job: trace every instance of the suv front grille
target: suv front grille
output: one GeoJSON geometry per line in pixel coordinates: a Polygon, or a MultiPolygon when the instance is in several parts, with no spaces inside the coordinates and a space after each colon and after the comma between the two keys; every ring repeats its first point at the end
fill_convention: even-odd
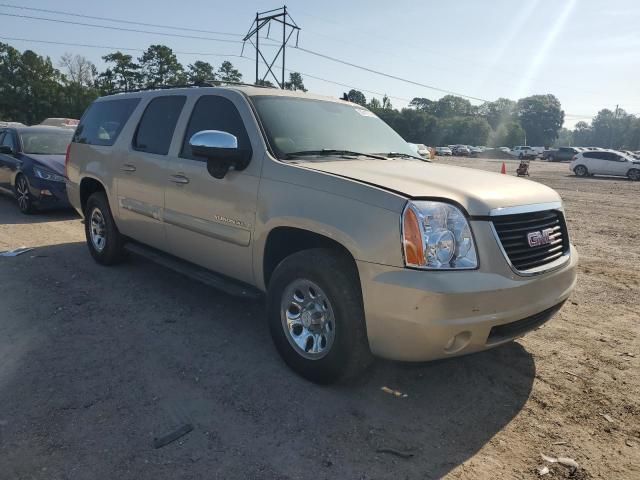
{"type": "Polygon", "coordinates": [[[509,260],[515,269],[523,273],[554,262],[568,252],[570,248],[566,224],[562,212],[555,210],[544,211],[492,217],[492,221],[499,240],[509,260]]]}

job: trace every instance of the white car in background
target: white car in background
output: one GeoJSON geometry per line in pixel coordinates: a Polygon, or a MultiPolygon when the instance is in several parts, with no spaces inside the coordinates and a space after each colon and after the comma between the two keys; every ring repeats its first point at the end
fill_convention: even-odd
{"type": "Polygon", "coordinates": [[[640,181],[640,161],[631,156],[624,153],[611,150],[600,150],[598,151],[586,151],[578,153],[570,165],[570,169],[576,176],[583,177],[597,175],[624,176],[636,181],[640,181]]]}
{"type": "Polygon", "coordinates": [[[451,148],[444,146],[440,146],[442,147],[436,147],[436,155],[441,156],[450,156],[452,155],[452,151],[451,148]]]}
{"type": "Polygon", "coordinates": [[[423,144],[416,144],[417,148],[417,151],[420,156],[427,158],[431,158],[431,151],[429,147],[423,144]]]}
{"type": "Polygon", "coordinates": [[[524,159],[529,158],[529,159],[534,158],[538,156],[538,152],[531,147],[527,146],[516,146],[507,153],[520,159],[524,159]]]}

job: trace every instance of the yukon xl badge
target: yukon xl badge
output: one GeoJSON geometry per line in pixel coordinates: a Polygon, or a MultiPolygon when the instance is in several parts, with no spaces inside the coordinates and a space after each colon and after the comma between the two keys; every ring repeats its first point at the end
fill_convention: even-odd
{"type": "Polygon", "coordinates": [[[528,245],[531,247],[536,247],[545,245],[551,243],[551,234],[553,234],[554,230],[553,228],[548,228],[541,231],[528,232],[527,237],[528,245]]]}

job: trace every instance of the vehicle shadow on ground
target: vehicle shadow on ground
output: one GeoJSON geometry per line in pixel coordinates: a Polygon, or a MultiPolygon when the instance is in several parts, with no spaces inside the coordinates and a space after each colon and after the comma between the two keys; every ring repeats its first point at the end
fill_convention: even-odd
{"type": "Polygon", "coordinates": [[[10,196],[0,193],[0,224],[25,224],[64,221],[78,219],[79,215],[72,209],[47,210],[38,212],[28,215],[22,214],[18,208],[16,201],[10,196]]]}
{"type": "Polygon", "coordinates": [[[264,304],[227,296],[156,265],[134,257],[116,267],[104,268],[93,263],[83,242],[37,248],[39,255],[0,259],[0,345],[0,406],[0,468],[12,477],[45,478],[67,477],[120,478],[375,478],[440,478],[475,454],[515,417],[528,399],[536,372],[532,356],[517,343],[477,355],[423,364],[404,364],[381,361],[355,383],[322,387],[308,382],[292,373],[279,358],[271,342],[264,316],[264,304]],[[152,446],[153,437],[166,435],[187,422],[194,430],[179,440],[156,451],[152,446]],[[399,398],[380,390],[384,385],[408,396],[399,398]]]}
{"type": "Polygon", "coordinates": [[[585,177],[580,177],[573,174],[567,174],[566,177],[568,178],[572,178],[583,181],[586,180],[614,181],[633,182],[630,178],[622,176],[615,176],[597,175],[585,177]]]}

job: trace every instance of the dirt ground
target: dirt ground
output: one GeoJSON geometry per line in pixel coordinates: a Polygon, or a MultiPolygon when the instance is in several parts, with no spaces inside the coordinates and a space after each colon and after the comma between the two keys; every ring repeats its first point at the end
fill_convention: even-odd
{"type": "MultiPolygon", "coordinates": [[[[567,164],[531,163],[531,179],[554,187],[564,198],[572,239],[581,254],[578,288],[554,320],[519,341],[482,354],[418,365],[379,361],[357,384],[322,387],[308,383],[287,369],[270,342],[262,304],[232,298],[136,257],[113,269],[95,265],[86,248],[80,220],[69,211],[22,217],[11,199],[0,196],[0,250],[32,245],[35,250],[14,258],[0,257],[0,479],[263,479],[310,479],[539,478],[536,468],[545,465],[540,454],[573,458],[579,465],[578,470],[546,462],[551,471],[542,478],[640,479],[640,241],[640,183],[608,178],[579,179],[569,174],[567,164]],[[164,448],[154,449],[153,440],[189,423],[194,430],[164,448]],[[384,385],[409,395],[399,399],[380,390],[384,385]],[[390,449],[413,454],[407,459],[379,449],[390,449]]],[[[501,161],[451,158],[440,161],[499,172],[501,161]]],[[[509,173],[514,174],[516,162],[507,162],[509,173]]]]}

